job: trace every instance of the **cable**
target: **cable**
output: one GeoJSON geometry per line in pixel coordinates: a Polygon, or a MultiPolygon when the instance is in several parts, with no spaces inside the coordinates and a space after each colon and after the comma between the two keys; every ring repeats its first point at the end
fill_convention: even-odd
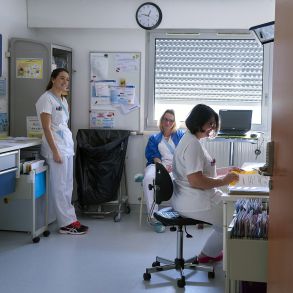
{"type": "Polygon", "coordinates": [[[261,136],[261,140],[260,144],[258,139],[257,142],[257,146],[254,152],[256,156],[255,159],[257,159],[257,158],[261,153],[261,148],[264,142],[264,138],[265,137],[261,136]]]}

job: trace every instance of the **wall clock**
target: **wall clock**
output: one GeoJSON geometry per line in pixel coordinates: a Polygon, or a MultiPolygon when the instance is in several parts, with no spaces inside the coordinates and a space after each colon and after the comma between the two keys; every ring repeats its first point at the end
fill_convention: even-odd
{"type": "Polygon", "coordinates": [[[138,8],[136,12],[136,20],[139,26],[144,29],[149,30],[151,30],[157,28],[160,24],[162,20],[162,12],[159,6],[154,3],[150,2],[146,2],[146,3],[141,4],[138,8]]]}

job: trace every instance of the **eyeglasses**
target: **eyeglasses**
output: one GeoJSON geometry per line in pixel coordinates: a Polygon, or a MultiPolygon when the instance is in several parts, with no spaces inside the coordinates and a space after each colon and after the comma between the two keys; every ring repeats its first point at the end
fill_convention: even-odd
{"type": "Polygon", "coordinates": [[[217,124],[215,121],[209,121],[211,122],[207,122],[207,125],[212,128],[216,128],[217,124]]]}
{"type": "Polygon", "coordinates": [[[176,121],[173,119],[169,119],[165,117],[162,119],[164,122],[174,123],[176,121]]]}

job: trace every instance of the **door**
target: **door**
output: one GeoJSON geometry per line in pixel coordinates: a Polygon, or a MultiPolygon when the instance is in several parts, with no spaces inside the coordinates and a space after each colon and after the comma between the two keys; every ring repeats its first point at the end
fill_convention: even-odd
{"type": "MultiPolygon", "coordinates": [[[[27,116],[36,116],[35,104],[38,99],[44,92],[50,78],[51,72],[53,69],[62,67],[68,70],[71,77],[72,67],[72,52],[71,48],[51,44],[27,39],[14,38],[10,40],[9,48],[10,54],[10,97],[9,114],[10,136],[27,136],[26,122],[27,116]]],[[[71,110],[71,85],[66,98],[69,106],[69,110],[71,110]]]]}
{"type": "Polygon", "coordinates": [[[269,260],[268,293],[285,293],[292,292],[293,281],[292,277],[293,267],[293,185],[292,181],[293,175],[293,130],[292,126],[293,122],[293,32],[293,1],[286,1],[276,0],[276,7],[275,35],[274,54],[273,81],[272,114],[272,139],[275,145],[275,160],[272,181],[273,188],[270,194],[270,216],[269,239],[269,260]]]}
{"type": "MultiPolygon", "coordinates": [[[[51,49],[52,55],[52,59],[51,70],[53,70],[57,68],[64,68],[68,70],[71,78],[70,81],[73,81],[72,80],[72,49],[67,47],[52,44],[51,49]]],[[[70,82],[69,89],[67,93],[65,93],[69,108],[69,112],[71,112],[72,94],[72,83],[70,82]]],[[[70,129],[71,126],[71,114],[68,123],[70,129]]]]}
{"type": "Polygon", "coordinates": [[[10,136],[26,136],[27,131],[26,126],[26,122],[27,116],[36,116],[35,104],[37,100],[44,91],[49,80],[51,69],[51,44],[43,43],[37,41],[25,39],[14,38],[11,39],[9,44],[10,58],[10,74],[9,82],[10,80],[9,118],[10,136]]]}

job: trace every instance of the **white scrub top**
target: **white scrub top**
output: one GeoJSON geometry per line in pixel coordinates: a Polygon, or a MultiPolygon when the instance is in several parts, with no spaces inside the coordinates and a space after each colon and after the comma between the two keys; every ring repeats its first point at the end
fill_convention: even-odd
{"type": "Polygon", "coordinates": [[[160,143],[158,145],[158,149],[161,155],[161,159],[162,163],[165,167],[168,166],[172,166],[173,162],[173,157],[176,145],[175,147],[175,145],[171,138],[171,136],[167,142],[163,136],[162,139],[160,143]],[[166,145],[169,144],[169,147],[166,145]],[[172,149],[172,153],[171,151],[172,149]]]}
{"type": "Polygon", "coordinates": [[[175,210],[179,212],[195,212],[209,210],[212,202],[217,203],[221,202],[221,191],[215,188],[204,190],[191,187],[186,176],[201,171],[206,177],[216,177],[216,167],[215,160],[208,153],[197,138],[188,131],[187,131],[176,148],[173,161],[174,192],[172,199],[172,203],[175,210]]]}
{"type": "MultiPolygon", "coordinates": [[[[68,127],[69,113],[67,100],[62,97],[62,101],[57,97],[53,95],[50,91],[46,91],[38,100],[36,104],[36,108],[39,121],[41,121],[40,116],[41,113],[47,113],[51,115],[51,127],[54,139],[59,151],[61,156],[74,156],[74,143],[72,138],[72,134],[68,127]]],[[[52,158],[53,154],[49,146],[44,134],[43,134],[42,138],[42,142],[41,153],[45,158],[52,158]]]]}

